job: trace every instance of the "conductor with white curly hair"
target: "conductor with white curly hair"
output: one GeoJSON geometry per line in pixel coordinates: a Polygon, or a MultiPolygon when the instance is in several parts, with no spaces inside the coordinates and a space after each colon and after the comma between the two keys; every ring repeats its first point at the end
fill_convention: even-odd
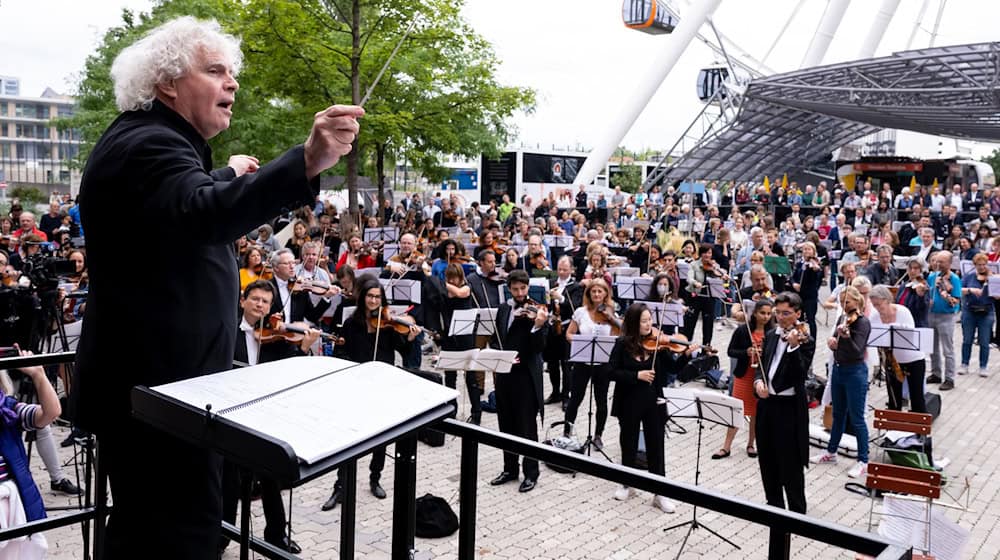
{"type": "Polygon", "coordinates": [[[104,558],[216,559],[221,525],[221,457],[131,419],[130,390],[137,385],[153,386],[232,368],[237,329],[238,273],[232,241],[280,213],[282,208],[312,204],[319,191],[318,175],[351,151],[364,111],[361,107],[335,105],[316,113],[308,139],[265,165],[248,156],[232,156],[226,168],[211,170],[212,154],[207,141],[229,127],[239,86],[235,76],[243,62],[238,39],[222,32],[218,23],[182,17],[161,25],[119,54],[111,69],[119,115],[95,145],[84,170],[80,194],[81,217],[87,236],[90,291],[77,357],[78,384],[73,386],[77,424],[98,434],[102,461],[109,475],[114,507],[109,521],[104,558]],[[142,230],[149,235],[121,235],[142,230]]]}

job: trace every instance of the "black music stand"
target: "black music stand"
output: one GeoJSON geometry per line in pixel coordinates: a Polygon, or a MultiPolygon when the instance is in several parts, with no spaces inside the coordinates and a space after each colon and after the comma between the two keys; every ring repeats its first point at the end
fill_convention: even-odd
{"type": "MultiPolygon", "coordinates": [[[[663,392],[666,402],[668,416],[695,418],[698,424],[697,452],[696,457],[695,485],[698,486],[700,481],[700,461],[704,421],[728,427],[734,427],[743,416],[743,402],[734,398],[706,391],[664,388],[663,392]]],[[[675,558],[679,559],[693,530],[702,528],[740,551],[741,547],[699,521],[697,515],[697,506],[695,506],[690,520],[673,525],[662,530],[665,532],[688,525],[688,530],[675,558]]]]}
{"type": "MultiPolygon", "coordinates": [[[[607,363],[618,337],[597,335],[587,336],[576,334],[572,340],[568,362],[583,363],[589,365],[607,363]]],[[[613,461],[601,448],[597,448],[593,440],[592,423],[594,399],[593,384],[593,379],[591,379],[588,403],[588,415],[587,437],[583,444],[583,448],[589,457],[593,447],[609,461],[613,461]]]]}
{"type": "Polygon", "coordinates": [[[399,238],[399,228],[391,226],[387,226],[383,227],[366,228],[363,233],[363,242],[368,243],[378,241],[385,243],[396,243],[399,238]]]}

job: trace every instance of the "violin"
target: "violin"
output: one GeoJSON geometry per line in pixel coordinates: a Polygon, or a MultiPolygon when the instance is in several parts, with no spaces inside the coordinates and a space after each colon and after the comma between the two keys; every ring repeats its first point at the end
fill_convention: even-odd
{"type": "MultiPolygon", "coordinates": [[[[806,340],[811,340],[812,338],[808,323],[798,320],[790,330],[782,335],[782,340],[787,342],[790,333],[793,331],[797,332],[800,336],[806,340]]],[[[859,314],[851,320],[851,323],[861,315],[859,314]]],[[[849,326],[850,322],[845,324],[849,326]]]]}
{"type": "MultiPolygon", "coordinates": [[[[683,334],[677,333],[670,335],[652,332],[641,340],[643,349],[649,352],[654,352],[660,349],[668,350],[674,353],[682,353],[692,346],[699,346],[689,341],[683,334]]],[[[709,346],[703,345],[702,347],[706,353],[715,353],[715,350],[709,346]]]]}
{"type": "Polygon", "coordinates": [[[529,298],[527,298],[523,306],[516,309],[513,314],[514,318],[523,317],[532,320],[536,318],[539,311],[542,305],[529,298]]]}
{"type": "Polygon", "coordinates": [[[455,264],[460,266],[463,264],[470,264],[474,262],[474,260],[471,256],[465,255],[455,255],[449,260],[449,264],[455,264]]]}
{"type": "MultiPolygon", "coordinates": [[[[307,333],[308,328],[294,324],[284,323],[275,315],[271,315],[264,321],[265,326],[255,329],[253,333],[255,339],[261,344],[267,344],[277,342],[285,342],[295,344],[301,343],[307,333]]],[[[336,345],[344,345],[346,341],[340,336],[320,332],[319,335],[322,339],[331,341],[336,345]]]]}
{"type": "Polygon", "coordinates": [[[390,329],[402,335],[408,335],[410,331],[411,327],[416,327],[434,338],[438,337],[437,333],[421,326],[417,325],[415,319],[409,315],[393,313],[388,307],[384,307],[379,311],[372,311],[368,319],[368,325],[375,329],[390,329]]]}
{"type": "Polygon", "coordinates": [[[549,268],[549,265],[544,253],[545,252],[541,252],[531,255],[529,260],[531,264],[534,268],[543,269],[549,268]]]}
{"type": "Polygon", "coordinates": [[[509,273],[499,268],[495,268],[493,271],[486,276],[486,279],[496,283],[502,283],[506,282],[509,273]]]}
{"type": "Polygon", "coordinates": [[[317,295],[326,295],[331,287],[331,284],[318,280],[306,278],[291,278],[289,281],[292,293],[301,292],[306,292],[317,295]]]}

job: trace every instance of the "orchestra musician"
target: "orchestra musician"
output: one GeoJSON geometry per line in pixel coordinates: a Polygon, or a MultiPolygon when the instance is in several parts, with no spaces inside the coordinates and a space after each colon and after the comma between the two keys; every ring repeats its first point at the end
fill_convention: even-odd
{"type": "Polygon", "coordinates": [[[545,361],[552,389],[544,404],[567,403],[570,397],[571,383],[571,372],[568,360],[568,344],[564,333],[576,308],[581,304],[582,297],[581,286],[573,277],[572,259],[564,255],[557,261],[557,275],[549,280],[550,289],[548,293],[549,309],[551,317],[551,326],[543,357],[545,361]]]}
{"type": "MultiPolygon", "coordinates": [[[[654,328],[651,313],[644,303],[634,303],[626,311],[622,322],[621,333],[613,348],[608,365],[611,380],[616,381],[611,413],[620,420],[620,442],[623,465],[636,468],[636,456],[641,424],[646,444],[647,468],[649,472],[662,476],[665,472],[664,453],[664,428],[666,421],[666,410],[657,402],[662,396],[662,390],[667,384],[666,361],[672,352],[667,348],[657,348],[662,335],[654,328]],[[654,349],[647,347],[651,343],[654,349]]],[[[672,513],[676,510],[674,504],[664,496],[656,495],[651,504],[665,513],[672,513]]],[[[622,485],[614,494],[616,500],[625,500],[636,493],[633,489],[622,485]]],[[[693,352],[697,347],[691,344],[685,353],[693,352]]]]}
{"type": "Polygon", "coordinates": [[[816,250],[816,246],[811,242],[806,241],[801,244],[801,258],[796,264],[790,279],[792,289],[798,294],[803,303],[803,310],[804,319],[809,326],[811,336],[815,338],[816,334],[816,314],[818,303],[818,292],[823,279],[823,267],[816,250]]]}
{"type": "MultiPolygon", "coordinates": [[[[252,366],[294,356],[307,355],[311,346],[318,340],[319,332],[308,328],[298,344],[281,340],[265,343],[260,340],[267,314],[274,298],[273,284],[263,280],[255,280],[243,290],[241,299],[242,317],[237,334],[234,359],[252,366]]],[[[261,495],[265,521],[264,540],[282,550],[298,554],[302,549],[285,533],[286,521],[280,485],[271,477],[256,475],[261,485],[261,495]]],[[[223,519],[230,523],[235,523],[240,491],[240,468],[226,460],[223,469],[223,519]]],[[[229,544],[229,539],[221,538],[220,553],[229,544]]]]}
{"type": "Polygon", "coordinates": [[[284,320],[291,322],[308,321],[313,324],[318,324],[323,314],[331,304],[330,296],[335,295],[329,291],[315,302],[311,299],[311,293],[303,290],[296,290],[295,269],[294,258],[291,249],[280,249],[271,255],[271,265],[274,276],[269,280],[277,295],[272,301],[271,314],[281,313],[284,320]]]}
{"type": "Polygon", "coordinates": [[[700,315],[702,323],[702,343],[710,346],[713,336],[716,298],[712,297],[709,287],[708,279],[715,278],[728,282],[729,277],[723,268],[719,266],[713,258],[713,246],[703,243],[698,250],[699,259],[690,265],[688,273],[687,286],[692,295],[692,305],[694,313],[690,322],[690,326],[686,326],[688,338],[693,338],[693,330],[700,315]]]}
{"type": "Polygon", "coordinates": [[[479,252],[477,260],[478,264],[477,270],[466,277],[472,292],[473,303],[480,308],[498,308],[501,302],[500,286],[505,282],[506,273],[501,274],[496,265],[497,257],[496,253],[489,249],[484,249],[479,252]]]}
{"type": "MultiPolygon", "coordinates": [[[[924,380],[926,367],[924,351],[898,348],[879,349],[883,363],[889,400],[889,410],[902,410],[902,387],[905,382],[909,389],[910,411],[922,413],[926,411],[924,380]]],[[[905,328],[916,328],[914,318],[909,309],[902,305],[892,303],[892,295],[889,287],[881,284],[873,287],[869,295],[869,299],[876,312],[869,316],[872,326],[895,326],[905,328]]],[[[917,260],[917,270],[921,265],[917,260]]]]}
{"type": "MultiPolygon", "coordinates": [[[[455,263],[448,264],[444,272],[447,294],[442,311],[443,318],[442,322],[446,330],[450,329],[454,311],[471,309],[475,308],[471,295],[471,288],[467,282],[462,267],[455,263]]],[[[480,397],[482,393],[482,389],[478,381],[478,372],[465,371],[465,380],[471,406],[470,422],[479,425],[481,421],[481,414],[480,397]]],[[[473,334],[457,336],[448,331],[446,336],[441,339],[440,350],[453,351],[469,350],[474,348],[475,340],[473,334]]],[[[445,385],[451,388],[456,388],[457,376],[457,371],[445,371],[445,385]]]]}
{"type": "Polygon", "coordinates": [[[222,525],[221,460],[215,452],[187,443],[132,418],[129,396],[134,385],[153,386],[230,369],[235,349],[239,279],[232,244],[236,238],[287,208],[313,203],[319,188],[318,175],[352,150],[363,108],[336,105],[316,113],[306,143],[292,148],[263,166],[250,156],[231,156],[228,167],[212,171],[209,139],[228,127],[238,85],[232,73],[239,56],[238,40],[221,32],[217,22],[201,22],[189,17],[167,21],[118,54],[112,71],[120,114],[98,140],[88,158],[80,186],[80,213],[86,233],[91,287],[77,357],[76,421],[100,437],[102,461],[106,466],[115,500],[105,539],[104,560],[134,557],[215,560],[222,525]],[[146,301],[151,293],[165,303],[154,321],[143,321],[142,328],[129,328],[141,314],[136,302],[146,301]],[[147,259],[141,282],[136,282],[136,262],[121,255],[182,254],[186,264],[179,267],[174,259],[147,259]],[[108,375],[109,364],[128,364],[114,375],[108,375]],[[178,53],[177,57],[156,56],[167,49],[178,53]],[[121,231],[141,231],[146,235],[122,236],[121,231]]]}
{"type": "Polygon", "coordinates": [[[805,514],[807,507],[804,488],[804,469],[809,463],[808,405],[805,390],[805,378],[811,367],[816,343],[797,325],[801,317],[801,301],[797,294],[782,291],[775,299],[775,314],[777,326],[765,334],[760,367],[755,374],[754,389],[758,398],[757,409],[756,441],[761,475],[767,504],[784,509],[786,499],[789,510],[805,514]]]}
{"type": "Polygon", "coordinates": [[[347,249],[339,258],[335,267],[335,271],[339,271],[345,265],[349,266],[354,270],[358,270],[377,266],[375,257],[372,253],[371,247],[366,247],[362,240],[361,234],[355,232],[348,235],[347,249]]]}
{"type": "Polygon", "coordinates": [[[426,261],[425,254],[416,250],[417,238],[413,233],[407,233],[400,236],[399,243],[399,252],[391,257],[385,268],[394,276],[398,277],[420,279],[424,276],[430,274],[430,267],[426,261]]]}
{"type": "MultiPolygon", "coordinates": [[[[406,355],[420,331],[418,326],[410,325],[407,335],[401,334],[392,328],[391,322],[384,320],[389,308],[383,287],[376,278],[366,278],[358,286],[358,296],[363,302],[356,307],[353,314],[344,323],[342,334],[347,359],[360,363],[377,361],[392,365],[395,363],[395,352],[406,355]]],[[[378,499],[386,499],[386,493],[379,483],[385,462],[386,446],[380,446],[373,451],[370,467],[370,492],[378,499]]],[[[322,506],[322,511],[329,511],[343,500],[343,486],[338,475],[332,494],[322,506]]]]}
{"type": "MultiPolygon", "coordinates": [[[[576,308],[565,334],[565,338],[570,344],[577,335],[588,336],[618,336],[621,332],[621,320],[615,312],[615,304],[611,299],[609,286],[602,279],[594,279],[584,288],[582,305],[576,308]]],[[[597,413],[593,442],[600,451],[604,445],[601,439],[608,415],[608,393],[610,382],[608,363],[574,363],[572,379],[573,383],[570,400],[565,413],[568,431],[575,422],[580,407],[587,393],[588,384],[592,385],[597,413]]]]}
{"type": "MultiPolygon", "coordinates": [[[[541,412],[544,419],[542,373],[542,351],[544,347],[548,325],[548,313],[544,305],[532,302],[528,298],[529,276],[524,270],[517,270],[510,273],[508,285],[513,298],[499,305],[497,316],[497,334],[499,347],[518,350],[518,362],[513,365],[510,373],[498,374],[495,378],[498,422],[502,432],[534,441],[538,440],[536,416],[541,412]]],[[[504,452],[503,471],[489,483],[495,486],[518,480],[519,466],[519,456],[510,452],[504,452]]],[[[529,492],[535,488],[539,474],[538,460],[524,457],[521,467],[524,478],[519,487],[519,492],[529,492]]]]}

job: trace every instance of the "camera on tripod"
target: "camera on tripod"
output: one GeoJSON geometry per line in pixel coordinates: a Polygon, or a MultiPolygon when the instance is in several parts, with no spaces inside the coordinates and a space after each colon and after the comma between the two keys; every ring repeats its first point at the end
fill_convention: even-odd
{"type": "Polygon", "coordinates": [[[39,291],[54,290],[58,288],[61,276],[75,274],[76,270],[75,262],[67,259],[54,256],[55,244],[43,242],[38,244],[42,249],[25,257],[22,267],[22,274],[28,277],[32,287],[39,291]]]}

